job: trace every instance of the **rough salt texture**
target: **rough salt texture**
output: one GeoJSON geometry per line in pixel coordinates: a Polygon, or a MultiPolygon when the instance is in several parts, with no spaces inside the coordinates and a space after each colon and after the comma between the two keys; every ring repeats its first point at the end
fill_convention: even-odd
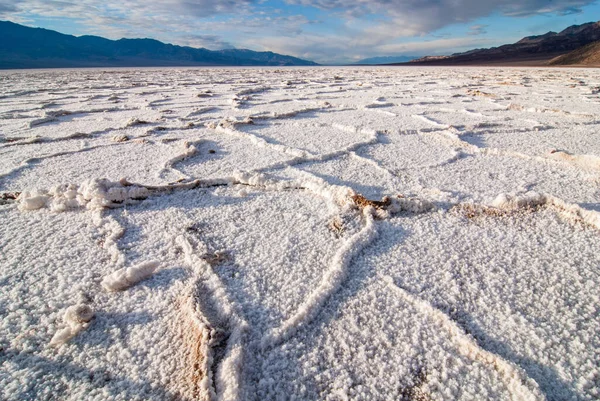
{"type": "Polygon", "coordinates": [[[190,69],[4,71],[0,77],[0,399],[15,400],[480,400],[596,400],[600,398],[600,163],[600,72],[590,69],[439,68],[206,68],[190,69]]]}

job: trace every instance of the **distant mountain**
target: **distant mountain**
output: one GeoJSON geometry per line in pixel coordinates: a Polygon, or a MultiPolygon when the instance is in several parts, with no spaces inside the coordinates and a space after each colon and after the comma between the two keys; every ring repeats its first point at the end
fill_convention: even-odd
{"type": "Polygon", "coordinates": [[[314,62],[271,52],[257,52],[245,49],[232,49],[213,51],[203,48],[193,48],[167,44],[151,39],[121,39],[115,41],[95,36],[82,36],[78,37],[40,28],[32,28],[6,21],[0,21],[0,69],[21,68],[90,67],[174,66],[211,66],[315,66],[314,62]]]}
{"type": "Polygon", "coordinates": [[[378,65],[383,64],[387,64],[407,62],[411,61],[419,57],[413,56],[382,56],[378,57],[365,58],[353,64],[363,64],[361,65],[369,64],[378,65]]]}
{"type": "Polygon", "coordinates": [[[549,61],[548,65],[577,65],[600,66],[600,40],[589,44],[564,55],[557,57],[549,61]]]}
{"type": "Polygon", "coordinates": [[[480,65],[491,64],[520,65],[545,65],[554,58],[580,48],[590,43],[600,40],[600,22],[592,22],[580,25],[572,25],[559,33],[549,32],[543,35],[525,37],[518,42],[488,49],[477,49],[462,53],[458,53],[447,56],[430,56],[414,60],[408,65],[480,65]]]}

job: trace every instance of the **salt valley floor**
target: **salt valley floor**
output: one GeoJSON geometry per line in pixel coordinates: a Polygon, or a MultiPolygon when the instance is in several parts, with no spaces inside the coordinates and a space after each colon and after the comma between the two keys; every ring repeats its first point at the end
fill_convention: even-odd
{"type": "Polygon", "coordinates": [[[397,68],[207,69],[23,71],[0,74],[0,399],[15,400],[598,400],[600,391],[600,71],[557,69],[405,69],[397,68]]]}

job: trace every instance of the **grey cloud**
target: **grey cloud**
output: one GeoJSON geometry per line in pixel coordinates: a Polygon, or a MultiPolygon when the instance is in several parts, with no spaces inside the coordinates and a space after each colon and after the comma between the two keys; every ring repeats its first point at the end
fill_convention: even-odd
{"type": "Polygon", "coordinates": [[[209,17],[217,14],[237,12],[246,9],[258,0],[166,0],[158,2],[142,0],[108,0],[101,3],[95,0],[82,0],[78,1],[68,0],[24,0],[14,4],[14,0],[0,0],[0,11],[5,7],[8,11],[18,13],[27,13],[48,16],[59,16],[77,18],[85,18],[94,14],[114,15],[118,13],[127,17],[140,14],[153,15],[163,15],[187,17],[209,17]]]}
{"type": "Polygon", "coordinates": [[[286,0],[291,4],[299,4],[316,7],[328,10],[337,10],[344,11],[353,16],[358,16],[373,13],[380,13],[391,17],[399,23],[407,23],[414,27],[413,35],[424,34],[454,23],[462,23],[497,12],[512,16],[524,16],[553,13],[562,14],[568,14],[580,12],[581,8],[586,5],[593,4],[596,0],[555,0],[550,2],[546,0],[435,0],[431,1],[411,0],[286,0]]]}
{"type": "Polygon", "coordinates": [[[10,13],[18,11],[17,7],[13,4],[0,2],[0,13],[2,14],[6,13],[10,13]]]}
{"type": "Polygon", "coordinates": [[[188,46],[195,47],[201,47],[206,48],[211,50],[215,50],[230,49],[235,48],[235,46],[219,37],[218,35],[210,35],[192,34],[181,37],[182,43],[188,46]]]}
{"type": "Polygon", "coordinates": [[[246,8],[256,2],[256,0],[177,0],[172,0],[168,2],[169,6],[187,14],[190,14],[200,18],[209,16],[237,11],[246,8]]]}
{"type": "Polygon", "coordinates": [[[486,29],[485,28],[489,25],[474,25],[470,27],[468,32],[467,33],[468,35],[473,36],[481,35],[487,33],[486,29]]]}
{"type": "Polygon", "coordinates": [[[376,38],[369,42],[369,38],[358,44],[344,36],[329,36],[325,42],[322,37],[315,35],[304,35],[295,38],[267,37],[259,39],[259,43],[266,49],[281,53],[293,54],[299,57],[313,60],[324,63],[348,63],[380,54],[393,55],[407,55],[416,56],[438,54],[447,54],[457,51],[462,51],[478,47],[487,47],[498,44],[492,40],[473,36],[461,38],[439,39],[428,41],[403,42],[399,43],[379,43],[376,38]]]}
{"type": "Polygon", "coordinates": [[[572,7],[565,9],[558,12],[558,14],[563,15],[567,15],[578,14],[582,12],[582,9],[578,7],[572,7]]]}
{"type": "Polygon", "coordinates": [[[80,26],[86,26],[85,32],[105,36],[114,39],[122,37],[155,37],[159,39],[170,41],[189,34],[204,33],[203,24],[198,21],[222,13],[228,13],[238,15],[248,14],[251,6],[256,0],[165,0],[159,1],[137,0],[106,0],[102,3],[95,0],[23,0],[14,4],[14,0],[0,0],[0,10],[7,9],[3,14],[12,20],[20,20],[31,17],[42,17],[65,18],[77,20],[80,26]]]}

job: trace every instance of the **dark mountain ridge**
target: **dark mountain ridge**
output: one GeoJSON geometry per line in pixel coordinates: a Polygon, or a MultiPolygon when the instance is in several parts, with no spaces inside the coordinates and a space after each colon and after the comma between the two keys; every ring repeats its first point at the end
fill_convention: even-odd
{"type": "Polygon", "coordinates": [[[551,60],[547,65],[566,66],[595,66],[600,67],[600,41],[596,41],[584,46],[566,54],[557,57],[551,60]]]}
{"type": "Polygon", "coordinates": [[[230,49],[214,51],[203,48],[196,48],[166,44],[154,39],[128,39],[110,40],[102,37],[85,35],[77,37],[41,28],[32,28],[6,21],[0,21],[0,68],[46,68],[69,67],[122,67],[167,66],[283,66],[289,65],[302,66],[315,66],[314,62],[271,52],[258,52],[245,49],[230,49]]]}
{"type": "Polygon", "coordinates": [[[473,65],[496,64],[516,64],[545,65],[549,60],[577,49],[590,43],[600,40],[600,22],[591,22],[584,24],[571,26],[558,33],[552,31],[542,35],[530,36],[524,38],[513,44],[508,44],[487,49],[477,49],[446,56],[422,57],[404,65],[473,65]]]}

